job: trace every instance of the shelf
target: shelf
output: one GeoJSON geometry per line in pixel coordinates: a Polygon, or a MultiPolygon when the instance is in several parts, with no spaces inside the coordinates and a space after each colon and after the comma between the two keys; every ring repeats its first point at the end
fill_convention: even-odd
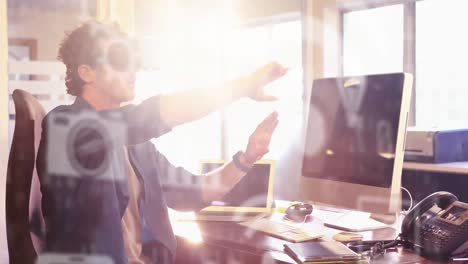
{"type": "Polygon", "coordinates": [[[468,162],[464,162],[442,163],[437,164],[427,163],[408,162],[404,162],[403,167],[403,169],[410,170],[426,171],[435,172],[451,173],[460,174],[467,174],[468,176],[468,162]]]}

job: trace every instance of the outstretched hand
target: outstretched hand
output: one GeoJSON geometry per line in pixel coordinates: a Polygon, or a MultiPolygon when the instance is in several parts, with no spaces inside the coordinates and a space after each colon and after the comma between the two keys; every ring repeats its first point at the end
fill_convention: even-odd
{"type": "Polygon", "coordinates": [[[248,144],[244,153],[244,158],[247,165],[251,165],[262,158],[269,150],[269,146],[272,135],[274,131],[278,124],[278,112],[273,112],[260,123],[255,130],[250,136],[249,139],[248,144]]]}
{"type": "Polygon", "coordinates": [[[273,101],[278,99],[273,96],[265,94],[264,90],[264,86],[280,78],[287,73],[288,69],[284,67],[280,64],[276,62],[271,62],[261,67],[252,73],[247,77],[248,83],[248,97],[254,100],[259,101],[273,101]]]}

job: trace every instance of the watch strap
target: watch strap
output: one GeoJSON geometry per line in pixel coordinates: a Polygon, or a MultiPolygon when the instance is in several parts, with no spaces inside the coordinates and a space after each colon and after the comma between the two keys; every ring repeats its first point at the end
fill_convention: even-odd
{"type": "Polygon", "coordinates": [[[240,155],[244,154],[243,153],[242,151],[238,151],[237,153],[233,155],[232,159],[235,166],[240,170],[246,173],[250,170],[251,167],[248,167],[242,164],[239,159],[240,155]]]}

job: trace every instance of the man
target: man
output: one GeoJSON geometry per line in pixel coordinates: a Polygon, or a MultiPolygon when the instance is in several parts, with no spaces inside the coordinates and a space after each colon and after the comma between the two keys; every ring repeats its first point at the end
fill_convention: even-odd
{"type": "MultiPolygon", "coordinates": [[[[57,107],[44,119],[42,137],[38,152],[37,166],[41,184],[43,213],[46,225],[46,251],[66,253],[85,253],[109,255],[116,263],[171,263],[175,256],[176,242],[168,219],[167,206],[180,210],[196,210],[208,205],[210,201],[221,198],[242,178],[251,166],[267,152],[271,136],[278,122],[276,113],[271,114],[259,124],[250,137],[245,151],[238,152],[228,164],[202,177],[196,177],[183,169],[174,167],[154,146],[149,140],[168,132],[175,126],[198,119],[242,97],[249,97],[258,101],[273,100],[274,98],[264,94],[262,86],[286,74],[286,69],[275,63],[271,63],[244,77],[214,88],[204,88],[153,97],[136,106],[130,105],[120,107],[121,103],[133,100],[135,78],[138,62],[127,36],[116,27],[90,20],[67,35],[60,46],[59,57],[67,67],[65,79],[68,93],[77,96],[74,105],[57,107]],[[56,114],[67,115],[70,119],[85,111],[97,112],[104,117],[117,113],[124,120],[127,136],[118,152],[124,158],[118,159],[116,172],[124,171],[125,179],[120,181],[113,174],[107,181],[89,177],[68,177],[50,170],[66,153],[53,153],[58,144],[51,118],[56,114]],[[192,183],[191,188],[167,189],[161,178],[176,177],[192,183]],[[220,182],[220,186],[211,189],[210,182],[220,182]]],[[[81,141],[71,147],[81,161],[93,168],[96,161],[101,160],[102,152],[89,131],[84,133],[81,141]],[[86,151],[94,146],[98,151],[86,151]]]]}

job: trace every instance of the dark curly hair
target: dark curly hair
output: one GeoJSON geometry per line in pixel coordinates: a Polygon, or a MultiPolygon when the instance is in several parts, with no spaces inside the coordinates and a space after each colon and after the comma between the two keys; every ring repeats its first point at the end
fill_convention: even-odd
{"type": "Polygon", "coordinates": [[[126,34],[122,32],[117,23],[103,23],[95,20],[91,20],[82,24],[72,31],[67,33],[60,45],[57,58],[65,64],[66,68],[66,73],[65,82],[67,89],[67,93],[76,96],[81,95],[84,82],[80,77],[77,70],[80,65],[85,64],[94,67],[97,65],[99,56],[101,56],[104,52],[100,47],[100,41],[103,40],[109,39],[116,36],[122,37],[126,37],[126,34]]]}

